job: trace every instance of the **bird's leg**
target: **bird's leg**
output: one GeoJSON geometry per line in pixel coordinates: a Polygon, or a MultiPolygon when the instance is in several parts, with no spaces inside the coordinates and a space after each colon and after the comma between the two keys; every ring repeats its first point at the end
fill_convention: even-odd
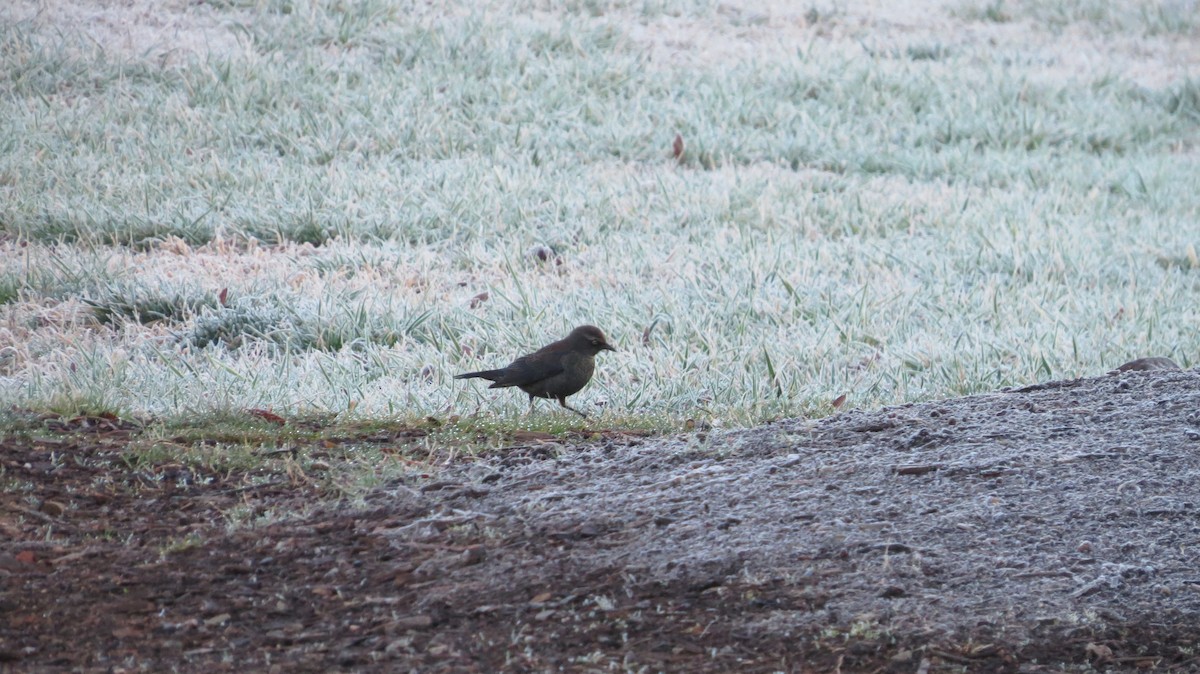
{"type": "Polygon", "coordinates": [[[567,404],[565,396],[559,396],[558,400],[561,406],[569,410],[574,412],[584,418],[588,418],[586,414],[572,407],[567,404]]]}
{"type": "Polygon", "coordinates": [[[529,396],[529,404],[530,402],[529,408],[526,415],[532,415],[534,410],[535,402],[535,396],[531,394],[529,396]]]}

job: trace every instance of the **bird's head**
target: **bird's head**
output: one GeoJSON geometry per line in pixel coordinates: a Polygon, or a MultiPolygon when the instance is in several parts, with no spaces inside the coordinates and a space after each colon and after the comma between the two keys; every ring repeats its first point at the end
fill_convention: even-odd
{"type": "Polygon", "coordinates": [[[616,351],[615,347],[608,343],[605,334],[598,328],[589,324],[575,328],[568,336],[568,340],[573,348],[595,355],[603,350],[616,351]]]}

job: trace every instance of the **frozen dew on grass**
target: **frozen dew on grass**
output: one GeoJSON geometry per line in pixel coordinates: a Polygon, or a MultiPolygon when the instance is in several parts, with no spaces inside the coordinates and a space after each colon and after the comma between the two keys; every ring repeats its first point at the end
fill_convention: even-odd
{"type": "Polygon", "coordinates": [[[1140,11],[1049,3],[1006,3],[1003,10],[937,7],[919,21],[906,8],[811,10],[776,4],[760,9],[692,2],[566,6],[529,14],[527,3],[451,4],[436,12],[371,1],[356,4],[310,3],[302,13],[247,2],[190,7],[163,18],[179,32],[179,50],[168,51],[131,6],[123,21],[81,23],[61,11],[0,10],[0,143],[0,404],[36,407],[73,401],[160,416],[255,408],[372,417],[493,419],[538,427],[566,423],[550,410],[526,420],[523,396],[487,396],[450,378],[454,373],[502,363],[587,322],[601,326],[621,350],[604,356],[578,403],[608,423],[742,423],[902,401],[949,397],[1054,378],[1101,373],[1136,356],[1168,355],[1187,368],[1195,362],[1197,170],[1190,151],[1200,108],[1191,52],[1174,49],[1196,26],[1168,2],[1140,11]],[[135,26],[117,37],[105,25],[135,26]]]}

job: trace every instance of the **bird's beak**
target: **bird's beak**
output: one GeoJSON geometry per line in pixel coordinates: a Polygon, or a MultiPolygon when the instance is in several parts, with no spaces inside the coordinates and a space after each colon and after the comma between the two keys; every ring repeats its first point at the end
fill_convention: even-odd
{"type": "Polygon", "coordinates": [[[604,350],[617,351],[617,349],[610,344],[606,343],[601,347],[604,350]]]}

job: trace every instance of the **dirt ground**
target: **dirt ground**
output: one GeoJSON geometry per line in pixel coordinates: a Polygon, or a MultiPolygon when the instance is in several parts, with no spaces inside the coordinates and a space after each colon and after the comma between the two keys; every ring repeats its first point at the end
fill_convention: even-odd
{"type": "MultiPolygon", "coordinates": [[[[852,411],[818,421],[792,420],[744,431],[709,431],[662,439],[601,432],[599,440],[566,443],[534,439],[373,490],[359,508],[335,501],[278,459],[274,474],[211,474],[176,463],[150,465],[124,460],[139,427],[117,419],[42,419],[46,432],[0,444],[3,474],[11,487],[0,494],[0,668],[16,671],[359,671],[398,672],[603,671],[886,672],[1200,671],[1200,376],[1192,371],[1126,373],[871,412],[852,411]],[[228,526],[225,515],[238,506],[253,513],[304,513],[259,525],[228,526]]],[[[401,443],[416,431],[398,430],[354,442],[401,443]]],[[[330,443],[299,450],[320,455],[330,443]]]]}

